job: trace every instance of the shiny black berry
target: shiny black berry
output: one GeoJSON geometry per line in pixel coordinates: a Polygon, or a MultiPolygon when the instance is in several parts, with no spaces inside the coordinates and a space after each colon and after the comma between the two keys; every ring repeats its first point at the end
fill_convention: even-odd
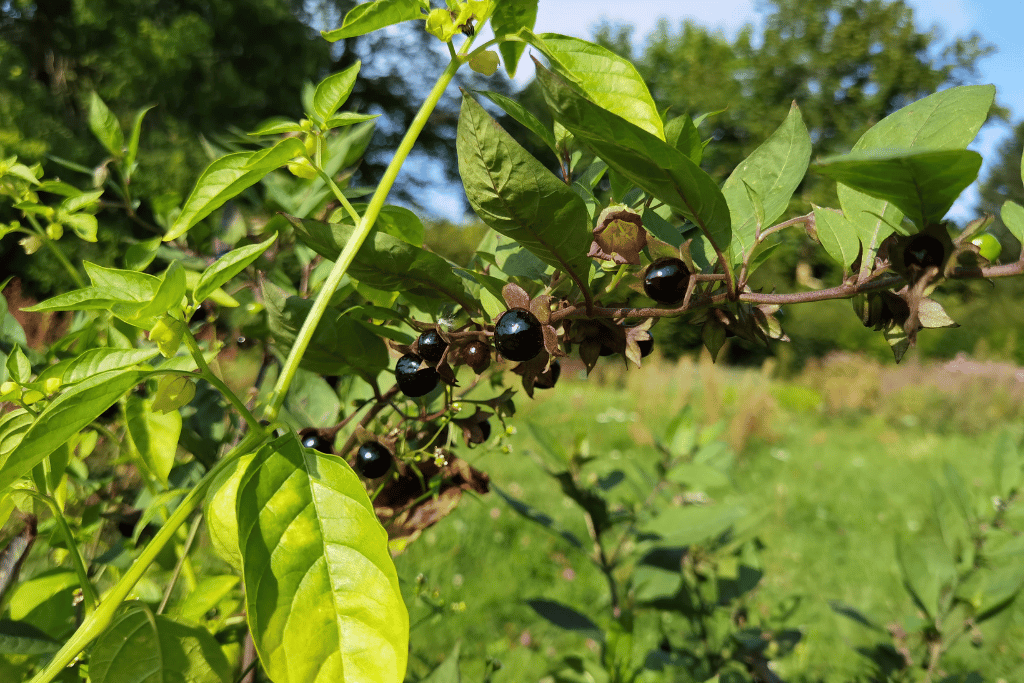
{"type": "Polygon", "coordinates": [[[476,374],[480,374],[489,366],[491,359],[490,347],[484,342],[475,339],[465,346],[462,351],[462,356],[466,363],[476,374]]]}
{"type": "Polygon", "coordinates": [[[424,365],[420,357],[411,353],[403,356],[397,361],[395,371],[396,379],[400,390],[408,397],[419,397],[429,393],[437,386],[439,379],[437,371],[429,366],[424,365]]]}
{"type": "Polygon", "coordinates": [[[521,308],[513,308],[503,313],[497,322],[494,332],[494,342],[497,349],[502,356],[510,360],[523,362],[531,360],[540,353],[544,344],[543,334],[540,321],[528,310],[521,308]]]}
{"type": "Polygon", "coordinates": [[[925,268],[932,266],[942,266],[944,259],[944,247],[938,239],[930,235],[924,234],[917,234],[910,241],[904,249],[903,255],[904,265],[908,268],[912,267],[925,268]]]}
{"type": "Polygon", "coordinates": [[[417,344],[418,353],[420,357],[429,363],[434,364],[438,363],[441,359],[448,345],[436,330],[427,330],[418,337],[417,344]]]}
{"type": "Polygon", "coordinates": [[[638,340],[637,344],[640,350],[641,358],[646,357],[652,353],[654,348],[654,343],[653,338],[648,338],[650,339],[638,340]]]}
{"type": "Polygon", "coordinates": [[[560,376],[560,363],[557,358],[552,360],[548,370],[538,376],[534,383],[534,387],[542,389],[549,389],[554,387],[560,376]]]}
{"type": "Polygon", "coordinates": [[[677,258],[661,258],[652,263],[648,268],[643,279],[644,292],[648,297],[661,304],[675,304],[682,300],[686,291],[690,274],[689,269],[683,261],[677,258]]]}
{"type": "Polygon", "coordinates": [[[303,447],[325,453],[330,453],[331,451],[330,447],[325,440],[320,437],[317,433],[310,433],[303,437],[301,443],[303,447]]]}
{"type": "Polygon", "coordinates": [[[359,474],[368,479],[376,479],[387,473],[391,467],[393,459],[391,452],[379,442],[371,441],[360,446],[356,455],[355,468],[359,474]]]}

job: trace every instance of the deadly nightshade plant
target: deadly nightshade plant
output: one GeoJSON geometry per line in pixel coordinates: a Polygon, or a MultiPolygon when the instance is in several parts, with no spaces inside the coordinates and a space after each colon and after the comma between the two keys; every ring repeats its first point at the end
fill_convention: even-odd
{"type": "MultiPolygon", "coordinates": [[[[966,149],[988,114],[995,94],[991,86],[952,87],[892,114],[868,131],[850,154],[821,160],[812,169],[839,181],[840,211],[815,207],[807,215],[780,221],[810,164],[811,144],[796,104],[773,135],[720,185],[688,155],[677,119],[664,120],[634,66],[598,45],[559,34],[533,34],[537,0],[453,0],[438,10],[424,0],[377,0],[356,6],[325,39],[336,41],[417,19],[447,46],[450,60],[421,106],[366,204],[348,181],[372,131],[371,116],[343,110],[361,65],[328,76],[304,98],[305,119],[268,122],[250,133],[259,148],[228,153],[212,161],[181,208],[154,210],[164,235],[126,248],[123,269],[72,263],[57,245],[68,227],[79,240],[97,241],[99,199],[108,189],[132,208],[131,186],[145,109],[137,113],[128,135],[98,96],[90,101],[89,124],[110,156],[105,188],[82,191],[12,157],[0,160],[0,192],[21,215],[0,234],[20,234],[27,254],[47,248],[77,287],[26,310],[75,312],[73,331],[42,355],[9,338],[0,391],[0,512],[38,503],[56,520],[51,535],[67,552],[82,614],[68,633],[31,640],[24,671],[36,683],[52,682],[68,667],[87,662],[92,681],[123,681],[130,661],[157,642],[172,642],[143,674],[173,669],[189,680],[228,680],[234,676],[216,638],[239,624],[178,621],[176,581],[194,576],[190,558],[203,504],[215,550],[242,573],[217,577],[226,592],[244,589],[227,612],[245,615],[244,628],[270,681],[403,681],[407,663],[409,623],[389,549],[396,548],[374,510],[401,466],[419,471],[420,452],[394,437],[422,424],[462,424],[474,443],[488,436],[491,415],[505,421],[515,410],[509,390],[483,399],[460,393],[459,371],[515,370],[527,391],[556,385],[562,356],[578,351],[590,369],[604,347],[638,365],[649,350],[651,324],[664,317],[684,317],[702,328],[702,340],[717,355],[727,332],[752,341],[786,340],[775,314],[782,305],[861,296],[870,302],[862,319],[883,332],[898,361],[921,328],[954,325],[930,293],[947,279],[1020,275],[1024,263],[980,263],[972,239],[985,228],[980,221],[952,237],[942,220],[958,195],[977,175],[981,157],[966,149]],[[491,229],[470,265],[459,269],[423,247],[423,226],[414,213],[385,201],[419,134],[461,66],[493,74],[497,47],[510,77],[528,45],[538,53],[537,80],[555,128],[507,97],[464,92],[456,139],[460,172],[471,207],[491,229]],[[111,571],[94,573],[99,532],[70,517],[68,473],[88,472],[85,458],[98,448],[135,465],[152,494],[135,536],[150,522],[161,522],[152,539],[111,571]],[[798,224],[845,270],[842,283],[826,289],[788,294],[753,291],[748,278],[771,255],[772,235],[798,224]],[[205,241],[189,233],[230,200],[261,182],[283,210],[254,242],[196,262],[205,241]],[[206,318],[213,306],[246,312],[250,338],[267,337],[253,392],[235,391],[220,374],[216,331],[206,318]],[[501,128],[475,98],[487,97],[543,140],[556,155],[557,176],[501,128]],[[128,598],[167,550],[178,558],[157,608],[128,598]],[[345,439],[337,457],[304,446],[296,430],[308,426],[345,439]],[[412,353],[412,341],[431,328],[448,344],[430,367],[412,353]],[[647,292],[660,307],[632,299],[642,285],[643,261],[676,267],[647,292]],[[388,439],[389,458],[366,459],[367,433],[388,439]],[[196,405],[230,414],[218,423],[197,418],[196,405]],[[116,405],[125,419],[116,429],[97,419],[116,405]],[[384,480],[372,492],[346,461],[351,456],[365,476],[384,480]],[[475,37],[489,21],[496,37],[474,49],[475,37]],[[505,331],[506,310],[526,325],[505,331]],[[608,200],[596,190],[605,177],[615,193],[608,200]],[[604,204],[615,205],[615,220],[601,220],[604,204]],[[453,417],[471,403],[477,411],[469,418],[453,417]],[[389,346],[402,355],[393,371],[389,346]],[[504,360],[492,365],[492,346],[504,360]]],[[[429,440],[440,491],[457,465],[446,438],[429,440]]],[[[35,537],[28,532],[4,551],[5,566],[19,567],[35,537]]],[[[1002,216],[1013,237],[1024,240],[1024,210],[1009,202],[1002,216]]],[[[427,501],[401,500],[402,515],[427,501]]]]}

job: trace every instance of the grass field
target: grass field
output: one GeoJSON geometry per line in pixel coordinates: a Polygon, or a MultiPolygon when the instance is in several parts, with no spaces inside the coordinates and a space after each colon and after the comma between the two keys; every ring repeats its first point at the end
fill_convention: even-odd
{"type": "MultiPolygon", "coordinates": [[[[824,368],[786,383],[772,379],[770,366],[759,371],[736,371],[713,366],[705,361],[651,364],[640,371],[597,373],[587,380],[566,376],[554,390],[517,400],[516,433],[506,439],[510,454],[497,447],[462,453],[476,467],[489,473],[495,485],[542,511],[584,539],[587,532],[579,512],[529,456],[540,448],[525,425],[535,422],[570,448],[575,439],[585,439],[591,454],[609,458],[631,458],[663,436],[667,424],[686,404],[693,407],[698,425],[713,428],[736,450],[735,485],[764,516],[758,527],[765,576],[754,597],[762,617],[787,605],[795,607],[788,623],[804,633],[800,646],[776,666],[786,681],[848,681],[870,670],[855,649],[880,640],[865,628],[832,612],[829,601],[848,603],[884,625],[914,617],[915,607],[901,584],[894,548],[897,534],[913,540],[937,536],[931,480],[941,480],[943,463],[950,462],[962,472],[973,495],[982,501],[991,498],[993,443],[1015,408],[1000,395],[968,396],[960,386],[947,395],[945,408],[939,395],[925,408],[901,403],[908,394],[884,387],[920,388],[920,382],[895,382],[890,373],[915,371],[861,366],[844,390],[869,393],[871,400],[843,395],[822,379],[851,371],[848,367],[824,368]],[[930,418],[959,404],[982,413],[957,422],[930,418]]],[[[494,493],[466,498],[455,513],[428,531],[396,560],[413,621],[411,676],[422,677],[461,642],[463,681],[482,681],[487,657],[502,661],[492,681],[541,681],[548,665],[565,652],[585,650],[589,645],[579,635],[563,631],[537,617],[524,600],[543,597],[573,606],[601,625],[609,619],[609,603],[603,577],[578,550],[522,519],[494,493]]],[[[982,670],[986,680],[1020,680],[1024,673],[1024,610],[1017,604],[986,631],[982,647],[960,646],[945,660],[951,672],[982,670]]]]}

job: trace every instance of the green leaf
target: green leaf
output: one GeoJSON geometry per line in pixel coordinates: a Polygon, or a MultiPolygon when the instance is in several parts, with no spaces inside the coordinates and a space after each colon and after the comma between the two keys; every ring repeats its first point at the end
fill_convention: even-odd
{"type": "MultiPolygon", "coordinates": [[[[412,211],[404,207],[392,205],[384,205],[380,210],[374,228],[388,234],[416,247],[422,247],[425,236],[425,228],[419,217],[412,211]]],[[[336,222],[349,225],[354,225],[346,211],[340,210],[327,222],[336,222]]],[[[358,215],[363,215],[368,207],[366,203],[354,203],[352,207],[358,215]]]]}
{"type": "Polygon", "coordinates": [[[204,301],[216,290],[229,281],[264,253],[277,238],[276,233],[264,242],[234,249],[220,258],[203,271],[193,295],[193,301],[197,305],[204,301]]]}
{"type": "Polygon", "coordinates": [[[960,194],[976,179],[982,163],[982,156],[975,151],[955,149],[951,150],[871,149],[823,159],[813,164],[816,171],[865,194],[895,206],[921,229],[942,219],[960,194]]]}
{"type": "Polygon", "coordinates": [[[87,351],[73,359],[65,366],[61,377],[62,383],[66,385],[80,382],[100,373],[131,367],[149,360],[160,354],[157,349],[125,349],[99,348],[87,351]]]}
{"type": "MultiPolygon", "coordinates": [[[[495,36],[510,35],[518,33],[522,27],[532,31],[536,20],[538,5],[538,0],[501,0],[496,6],[491,18],[491,26],[495,36]]],[[[507,41],[500,44],[500,49],[507,73],[511,77],[515,76],[518,63],[526,46],[524,42],[514,41],[507,41]]]]}
{"type": "Polygon", "coordinates": [[[361,66],[361,61],[357,60],[353,65],[343,71],[330,75],[317,85],[313,98],[313,110],[311,118],[321,123],[332,117],[347,100],[353,88],[361,66]]]}
{"type": "Polygon", "coordinates": [[[16,345],[7,358],[6,367],[9,377],[14,381],[20,384],[28,383],[31,378],[31,364],[25,355],[20,345],[16,345]]]}
{"type": "Polygon", "coordinates": [[[326,40],[333,42],[339,40],[363,35],[384,27],[409,20],[425,18],[421,11],[421,4],[416,0],[377,0],[356,6],[346,14],[341,27],[330,31],[320,32],[326,40]]]}
{"type": "Polygon", "coordinates": [[[125,407],[126,420],[131,446],[149,471],[164,487],[168,487],[168,476],[173,466],[182,424],[182,418],[179,411],[153,412],[153,399],[144,399],[133,395],[128,400],[125,407]]]}
{"type": "Polygon", "coordinates": [[[304,427],[327,428],[337,424],[341,407],[337,392],[317,373],[299,370],[289,389],[284,408],[304,427]]]}
{"type": "MultiPolygon", "coordinates": [[[[430,294],[443,294],[470,311],[479,310],[479,305],[469,293],[463,280],[453,273],[451,265],[442,257],[409,244],[375,228],[356,254],[347,272],[354,279],[380,290],[430,294]]],[[[319,222],[288,217],[296,231],[296,235],[308,246],[327,259],[336,260],[356,230],[352,225],[319,222]]]]}
{"type": "MultiPolygon", "coordinates": [[[[240,577],[235,575],[214,575],[203,577],[195,588],[180,602],[174,607],[173,614],[186,621],[201,623],[205,620],[205,615],[211,610],[216,608],[224,599],[229,598],[239,585],[240,577]]],[[[230,512],[234,517],[234,509],[230,512]]],[[[237,534],[234,542],[237,544],[237,534]]]]}
{"type": "Polygon", "coordinates": [[[93,91],[90,95],[88,121],[90,129],[99,141],[110,154],[119,159],[124,155],[124,140],[123,133],[117,118],[97,94],[93,91]]]}
{"type": "Polygon", "coordinates": [[[860,251],[860,239],[856,225],[837,210],[812,205],[815,219],[815,223],[818,239],[830,257],[843,266],[844,272],[856,259],[860,251]]]}
{"type": "Polygon", "coordinates": [[[242,551],[247,616],[253,639],[267,676],[274,681],[400,683],[404,678],[408,653],[409,619],[399,586],[397,574],[387,548],[387,534],[378,521],[361,480],[342,459],[302,448],[292,433],[265,445],[246,469],[238,493],[239,544],[242,551]]]}
{"type": "Polygon", "coordinates": [[[79,213],[70,215],[64,217],[62,222],[72,228],[76,235],[85,242],[97,242],[98,222],[94,215],[83,213],[79,213]]]}
{"type": "Polygon", "coordinates": [[[132,170],[131,168],[135,162],[137,155],[141,134],[141,129],[144,118],[148,111],[154,108],[154,104],[139,109],[134,119],[127,152],[125,159],[124,164],[128,177],[130,177],[132,170]]]}
{"type": "Polygon", "coordinates": [[[1007,200],[1003,205],[1001,209],[1001,217],[1008,230],[1020,243],[1024,244],[1024,207],[1011,200],[1007,200]]]}
{"type": "Polygon", "coordinates": [[[126,683],[130,681],[187,681],[191,683],[231,683],[232,670],[216,639],[204,628],[182,624],[167,616],[154,615],[145,603],[133,602],[118,616],[97,640],[90,653],[89,670],[91,683],[126,683]]]}
{"type": "Polygon", "coordinates": [[[558,150],[552,131],[545,126],[537,117],[518,102],[502,94],[489,91],[473,91],[477,94],[485,96],[497,105],[514,119],[536,135],[558,156],[558,150]]]}
{"type": "Polygon", "coordinates": [[[330,129],[358,124],[378,118],[381,114],[360,114],[353,112],[339,112],[323,123],[325,128],[330,129]]]}
{"type": "Polygon", "coordinates": [[[278,135],[288,133],[296,133],[303,132],[303,127],[299,123],[287,118],[275,117],[262,123],[255,129],[246,134],[254,137],[263,136],[278,135]]]}
{"type": "Polygon", "coordinates": [[[137,242],[129,246],[125,251],[124,259],[125,267],[130,270],[141,271],[150,265],[154,259],[158,249],[162,245],[162,240],[159,236],[150,239],[137,242]]]}
{"type": "MultiPolygon", "coordinates": [[[[367,379],[372,379],[390,363],[387,349],[383,341],[364,327],[353,317],[335,309],[329,308],[319,322],[301,362],[302,367],[322,375],[343,375],[355,372],[367,379]]],[[[284,297],[284,293],[268,283],[263,289],[270,330],[280,342],[289,347],[294,343],[298,332],[312,306],[312,302],[298,297],[284,297]]]]}
{"type": "Polygon", "coordinates": [[[32,312],[82,310],[106,310],[116,303],[125,301],[123,291],[112,287],[87,287],[62,294],[30,307],[23,308],[22,310],[32,312]]]}
{"type": "Polygon", "coordinates": [[[459,664],[461,641],[457,641],[448,657],[423,680],[422,683],[460,683],[461,679],[459,664]]]}
{"type": "MultiPolygon", "coordinates": [[[[159,287],[150,300],[137,303],[127,303],[119,302],[112,305],[110,310],[115,316],[132,325],[147,330],[151,329],[160,318],[169,312],[181,311],[187,287],[185,271],[180,261],[175,260],[171,262],[170,266],[159,281],[159,287]]],[[[129,273],[133,271],[123,271],[129,273]]]]}
{"type": "Polygon", "coordinates": [[[237,496],[238,488],[247,467],[254,457],[253,453],[246,453],[228,465],[211,484],[204,507],[204,517],[212,548],[218,557],[240,572],[242,568],[242,559],[239,547],[237,508],[237,496]]]}
{"type": "Polygon", "coordinates": [[[757,212],[747,188],[756,194],[763,208],[762,226],[767,227],[784,214],[794,192],[806,174],[811,153],[811,141],[799,110],[795,102],[784,121],[774,133],[736,168],[723,185],[722,192],[730,208],[733,242],[732,251],[734,264],[741,262],[745,253],[754,245],[757,225],[757,212]]]}
{"type": "Polygon", "coordinates": [[[609,165],[611,169],[642,189],[670,206],[683,216],[704,229],[722,252],[728,249],[732,239],[729,207],[717,183],[686,156],[674,147],[579,95],[565,81],[538,65],[537,75],[546,100],[559,121],[609,165]]]}
{"type": "Polygon", "coordinates": [[[568,186],[557,178],[501,128],[474,99],[465,95],[460,113],[457,140],[459,169],[469,202],[481,220],[496,231],[518,242],[544,262],[569,274],[582,288],[587,282],[591,260],[587,255],[591,241],[587,209],[582,199],[568,186]]]}
{"type": "Polygon", "coordinates": [[[4,620],[0,620],[0,655],[17,655],[28,656],[55,653],[60,649],[61,643],[53,639],[45,633],[27,622],[4,620]]]}
{"type": "Polygon", "coordinates": [[[668,508],[645,526],[643,530],[659,535],[666,544],[685,546],[704,543],[718,537],[749,514],[745,507],[736,505],[694,506],[668,508]]]}
{"type": "Polygon", "coordinates": [[[242,152],[232,153],[215,160],[204,170],[181,212],[175,220],[169,232],[164,237],[164,241],[171,241],[181,236],[197,223],[223,204],[260,180],[270,172],[285,165],[293,158],[305,156],[305,147],[298,137],[287,137],[270,148],[255,152],[242,152]]]}
{"type": "MultiPolygon", "coordinates": [[[[904,107],[883,119],[864,134],[853,147],[853,152],[870,149],[901,148],[919,147],[934,149],[964,149],[971,142],[986,119],[995,95],[994,85],[953,87],[931,95],[904,107]]],[[[840,183],[838,187],[838,195],[844,215],[857,226],[863,246],[862,273],[871,268],[879,245],[893,232],[892,226],[899,226],[904,215],[889,201],[870,196],[840,183]]]]}
{"type": "Polygon", "coordinates": [[[148,375],[146,371],[121,369],[98,374],[75,385],[55,398],[39,415],[26,431],[20,442],[0,463],[0,492],[5,490],[81,429],[94,420],[128,391],[148,375]]]}
{"type": "Polygon", "coordinates": [[[606,48],[578,38],[550,33],[535,36],[531,33],[526,33],[528,40],[548,57],[554,71],[577,86],[589,99],[600,107],[626,120],[661,140],[666,140],[661,117],[645,83],[634,65],[606,48]]]}
{"type": "Polygon", "coordinates": [[[693,163],[699,165],[703,154],[703,146],[698,129],[689,116],[678,116],[665,124],[665,140],[693,161],[693,163]]]}

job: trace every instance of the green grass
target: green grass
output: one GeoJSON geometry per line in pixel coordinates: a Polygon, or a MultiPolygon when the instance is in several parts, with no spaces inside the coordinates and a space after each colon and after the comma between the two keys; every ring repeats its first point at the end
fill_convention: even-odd
{"type": "MultiPolygon", "coordinates": [[[[494,484],[544,512],[582,538],[587,538],[581,515],[527,454],[541,449],[524,426],[531,421],[543,426],[566,447],[583,438],[594,455],[630,458],[663,434],[668,422],[686,403],[695,406],[699,424],[722,424],[722,437],[737,447],[736,485],[764,515],[757,534],[764,544],[765,577],[754,598],[762,617],[796,596],[800,603],[789,622],[805,634],[795,653],[777,663],[785,681],[847,681],[866,672],[865,661],[853,648],[879,641],[863,627],[830,611],[831,599],[854,606],[884,625],[912,616],[915,609],[901,584],[893,543],[898,533],[912,539],[936,535],[930,479],[940,479],[943,462],[950,461],[963,473],[974,495],[986,500],[991,481],[992,432],[976,438],[895,427],[869,414],[830,420],[815,407],[814,390],[773,382],[763,373],[729,371],[685,362],[583,380],[565,377],[555,390],[517,399],[516,434],[508,438],[512,453],[480,448],[459,454],[490,474],[494,484]]],[[[418,679],[439,662],[461,640],[464,681],[481,681],[486,657],[497,657],[504,666],[493,682],[539,680],[560,655],[588,647],[579,636],[554,628],[534,614],[524,601],[538,596],[566,603],[603,624],[609,617],[609,602],[602,576],[579,551],[516,515],[497,495],[466,497],[455,513],[428,531],[396,560],[413,623],[410,674],[418,679]]],[[[1002,620],[1008,636],[1001,646],[961,647],[947,661],[959,669],[982,668],[987,676],[1018,679],[1024,648],[1024,612],[1018,605],[1002,620]]]]}

